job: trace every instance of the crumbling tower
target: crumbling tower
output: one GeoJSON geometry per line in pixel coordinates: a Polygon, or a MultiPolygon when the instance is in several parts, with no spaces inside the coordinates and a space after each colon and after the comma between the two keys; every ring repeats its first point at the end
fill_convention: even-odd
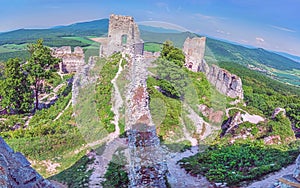
{"type": "Polygon", "coordinates": [[[136,55],[143,55],[144,47],[144,43],[142,39],[140,38],[140,34],[138,26],[134,21],[134,18],[130,16],[124,16],[111,14],[109,22],[108,36],[109,37],[100,39],[101,46],[100,47],[100,56],[109,56],[116,52],[120,52],[125,50],[129,50],[132,53],[136,55]]]}

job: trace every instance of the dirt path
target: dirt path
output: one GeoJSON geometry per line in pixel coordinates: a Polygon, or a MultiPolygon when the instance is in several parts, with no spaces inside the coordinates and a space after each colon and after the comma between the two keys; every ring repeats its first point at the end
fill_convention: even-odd
{"type": "Polygon", "coordinates": [[[94,162],[91,166],[90,164],[88,171],[90,169],[94,169],[94,170],[91,176],[90,175],[89,188],[101,188],[101,181],[102,183],[105,179],[103,178],[105,174],[108,167],[108,165],[111,160],[113,155],[119,147],[126,147],[127,145],[125,139],[122,139],[118,138],[114,140],[107,145],[102,155],[96,155],[95,158],[94,162]]]}
{"type": "Polygon", "coordinates": [[[255,182],[247,186],[247,188],[269,188],[273,186],[277,181],[280,177],[284,176],[282,175],[292,174],[295,168],[295,164],[293,164],[286,167],[287,168],[282,168],[281,170],[271,174],[272,175],[269,175],[264,179],[260,181],[255,182]]]}
{"type": "Polygon", "coordinates": [[[116,82],[123,69],[122,68],[122,58],[119,63],[119,67],[118,71],[116,75],[111,81],[112,85],[113,83],[114,89],[113,100],[114,102],[111,109],[114,113],[115,114],[113,122],[115,126],[115,131],[107,136],[106,138],[97,141],[92,143],[90,143],[83,147],[81,150],[82,152],[82,149],[95,146],[105,142],[107,142],[107,144],[103,154],[95,156],[95,159],[93,164],[89,166],[89,169],[94,169],[92,175],[90,176],[89,187],[92,188],[102,188],[101,184],[104,180],[104,176],[107,169],[108,165],[111,160],[113,155],[118,148],[121,147],[126,147],[125,139],[122,139],[118,138],[120,134],[119,119],[120,116],[119,111],[120,107],[123,105],[123,101],[116,82]]]}
{"type": "Polygon", "coordinates": [[[115,134],[120,135],[119,120],[120,117],[119,110],[122,106],[123,105],[123,101],[119,90],[116,82],[123,69],[122,66],[122,58],[119,63],[119,67],[118,71],[116,75],[111,81],[114,87],[114,93],[113,98],[114,104],[112,105],[112,109],[111,109],[114,113],[115,114],[113,122],[115,125],[115,134]]]}
{"type": "Polygon", "coordinates": [[[203,118],[198,115],[191,107],[186,104],[183,106],[188,110],[189,114],[188,116],[192,122],[193,122],[196,127],[196,132],[199,134],[201,134],[201,140],[207,139],[206,138],[210,135],[211,135],[216,128],[212,126],[206,122],[205,122],[203,118]]]}
{"type": "Polygon", "coordinates": [[[192,146],[197,146],[198,144],[198,143],[197,139],[193,138],[190,134],[188,130],[186,129],[186,125],[184,123],[182,119],[181,120],[183,127],[183,132],[185,139],[190,141],[192,146]]]}
{"type": "Polygon", "coordinates": [[[58,120],[65,111],[69,108],[72,103],[72,100],[70,99],[66,107],[64,107],[66,108],[62,110],[64,111],[61,111],[53,121],[54,121],[58,120]]]}
{"type": "Polygon", "coordinates": [[[240,111],[244,113],[246,113],[241,115],[244,122],[248,121],[249,122],[255,124],[259,123],[260,122],[265,120],[264,118],[258,115],[254,115],[256,114],[252,115],[250,114],[246,111],[240,108],[235,107],[231,107],[231,108],[226,109],[226,115],[229,119],[229,111],[235,109],[240,111]]]}
{"type": "Polygon", "coordinates": [[[199,152],[198,146],[195,146],[190,149],[192,150],[188,150],[182,153],[171,153],[168,155],[167,164],[169,173],[168,177],[168,181],[170,184],[172,188],[200,188],[204,188],[209,187],[210,183],[205,177],[198,177],[190,176],[192,175],[186,173],[186,171],[177,164],[176,163],[183,158],[192,156],[199,152]]]}

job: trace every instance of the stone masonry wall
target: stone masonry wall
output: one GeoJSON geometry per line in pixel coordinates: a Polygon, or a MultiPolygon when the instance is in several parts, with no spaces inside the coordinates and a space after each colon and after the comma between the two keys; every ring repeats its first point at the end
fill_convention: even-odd
{"type": "Polygon", "coordinates": [[[78,68],[83,66],[85,63],[85,58],[83,49],[80,47],[76,47],[74,48],[74,52],[71,51],[71,47],[69,46],[62,46],[64,47],[56,48],[52,48],[52,54],[53,56],[61,59],[61,61],[59,65],[60,71],[60,72],[67,73],[77,72],[78,68]]]}
{"type": "Polygon", "coordinates": [[[55,188],[55,186],[51,184],[48,180],[46,180],[31,167],[30,166],[30,162],[19,152],[15,152],[8,146],[4,140],[0,136],[0,187],[7,188],[55,188]]]}
{"type": "Polygon", "coordinates": [[[192,39],[188,37],[184,42],[183,51],[186,57],[185,62],[186,60],[185,66],[189,69],[195,72],[198,72],[199,70],[200,65],[203,64],[203,60],[205,51],[206,37],[200,37],[202,38],[196,37],[192,38],[192,39]]]}
{"type": "Polygon", "coordinates": [[[101,43],[100,52],[100,56],[109,56],[116,52],[121,52],[126,48],[131,48],[132,52],[133,53],[139,55],[143,55],[144,47],[144,43],[142,39],[140,38],[140,34],[138,26],[134,21],[134,18],[130,16],[124,16],[111,14],[109,22],[108,37],[99,39],[101,43]]]}

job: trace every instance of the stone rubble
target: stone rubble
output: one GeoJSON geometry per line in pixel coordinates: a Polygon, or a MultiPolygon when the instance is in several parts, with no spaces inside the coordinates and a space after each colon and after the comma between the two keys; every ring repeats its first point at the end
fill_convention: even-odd
{"type": "Polygon", "coordinates": [[[130,186],[135,188],[142,187],[159,187],[163,188],[166,187],[166,177],[167,167],[165,159],[165,152],[161,147],[159,138],[157,137],[155,125],[153,124],[149,107],[149,96],[147,90],[146,80],[148,75],[147,67],[149,66],[150,60],[146,59],[142,56],[136,56],[131,62],[129,66],[130,70],[129,72],[131,83],[127,86],[126,111],[126,128],[128,135],[130,166],[129,172],[130,186]]]}
{"type": "Polygon", "coordinates": [[[296,166],[293,173],[293,177],[298,181],[300,182],[300,155],[299,155],[296,160],[296,166]]]}
{"type": "Polygon", "coordinates": [[[283,108],[278,107],[276,108],[275,108],[272,114],[271,118],[274,119],[281,111],[285,117],[286,113],[286,110],[283,108]]]}
{"type": "Polygon", "coordinates": [[[9,187],[17,188],[56,188],[49,181],[45,179],[39,174],[30,166],[32,164],[19,152],[15,152],[8,146],[4,140],[0,136],[0,188],[11,188],[9,187]]]}

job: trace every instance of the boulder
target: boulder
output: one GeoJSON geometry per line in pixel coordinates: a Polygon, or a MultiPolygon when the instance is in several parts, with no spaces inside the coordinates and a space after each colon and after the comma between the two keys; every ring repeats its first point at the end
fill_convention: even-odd
{"type": "Polygon", "coordinates": [[[283,108],[278,107],[276,108],[275,109],[272,114],[271,118],[275,118],[281,111],[285,117],[286,113],[286,110],[283,108]]]}

